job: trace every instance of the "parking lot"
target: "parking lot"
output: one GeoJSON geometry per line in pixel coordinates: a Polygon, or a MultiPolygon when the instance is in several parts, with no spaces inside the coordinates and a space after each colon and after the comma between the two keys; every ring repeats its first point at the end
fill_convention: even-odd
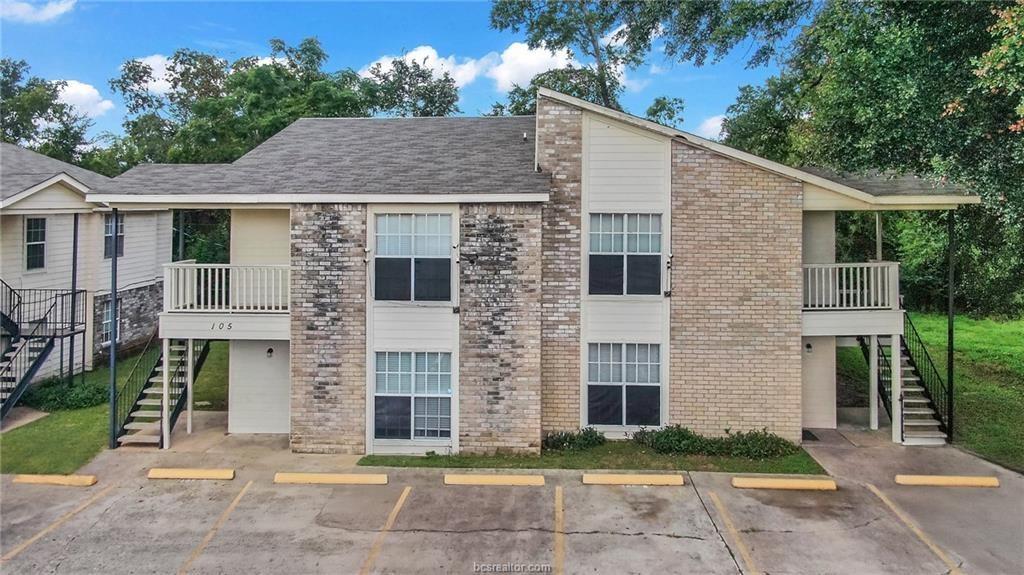
{"type": "MultiPolygon", "coordinates": [[[[837,481],[839,490],[818,492],[735,489],[728,473],[684,473],[685,485],[666,487],[583,485],[580,471],[535,471],[546,478],[543,486],[445,486],[443,470],[348,468],[355,473],[388,473],[388,485],[275,485],[272,471],[331,470],[332,457],[265,456],[241,462],[214,453],[188,459],[206,464],[238,464],[234,481],[148,480],[144,471],[155,462],[175,464],[187,459],[184,454],[106,452],[90,465],[101,481],[87,488],[16,484],[6,475],[1,482],[3,573],[462,573],[485,572],[618,573],[1022,573],[1024,483],[1019,475],[992,468],[1003,484],[997,489],[903,487],[881,477],[865,481],[834,472],[826,456],[820,457],[837,481]],[[920,504],[938,501],[944,513],[922,513],[920,504]]],[[[866,451],[832,452],[837,461],[852,461],[866,451]]],[[[955,450],[942,448],[943,457],[961,457],[955,450]]]]}

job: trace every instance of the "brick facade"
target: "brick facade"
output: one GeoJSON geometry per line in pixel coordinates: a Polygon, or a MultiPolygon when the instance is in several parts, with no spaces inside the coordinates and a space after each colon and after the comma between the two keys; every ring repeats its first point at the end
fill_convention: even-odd
{"type": "MultiPolygon", "coordinates": [[[[163,282],[160,281],[149,285],[137,288],[118,290],[121,311],[120,315],[118,344],[118,356],[130,353],[144,345],[157,327],[160,313],[163,305],[163,282]]],[[[110,293],[102,295],[96,295],[93,300],[93,342],[94,362],[101,362],[109,357],[109,343],[102,341],[103,335],[101,331],[104,319],[104,304],[110,300],[110,293]]]]}
{"type": "Polygon", "coordinates": [[[671,351],[670,421],[707,434],[722,434],[726,428],[736,430],[766,429],[799,443],[801,432],[801,300],[802,184],[675,140],[672,145],[672,246],[671,351]]]}
{"type": "Polygon", "coordinates": [[[291,210],[291,444],[293,451],[315,453],[365,453],[366,363],[366,269],[364,248],[366,233],[366,206],[359,204],[294,204],[291,210]]]}
{"type": "Polygon", "coordinates": [[[539,98],[537,109],[537,149],[538,163],[544,172],[552,174],[550,201],[543,205],[543,241],[542,266],[543,272],[541,306],[542,425],[545,432],[578,429],[580,421],[580,356],[581,242],[582,114],[580,109],[545,98],[539,98]]]}
{"type": "Polygon", "coordinates": [[[539,452],[541,437],[541,209],[539,204],[506,205],[491,204],[466,204],[461,207],[460,256],[459,446],[461,451],[479,453],[504,452],[539,452]]]}

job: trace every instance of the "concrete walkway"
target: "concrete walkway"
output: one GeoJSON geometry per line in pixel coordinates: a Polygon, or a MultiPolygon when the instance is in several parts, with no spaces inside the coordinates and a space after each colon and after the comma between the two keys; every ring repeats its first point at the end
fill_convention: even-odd
{"type": "Polygon", "coordinates": [[[951,446],[931,447],[907,447],[891,443],[887,429],[875,432],[853,429],[812,431],[819,437],[819,442],[806,442],[803,447],[834,477],[865,485],[874,485],[908,513],[921,529],[941,547],[956,555],[966,573],[1024,573],[1024,476],[988,462],[951,446]],[[896,474],[927,475],[978,475],[999,477],[1000,487],[995,489],[971,488],[903,486],[893,483],[896,474]]]}
{"type": "Polygon", "coordinates": [[[49,413],[22,406],[16,406],[5,416],[0,426],[0,433],[12,430],[47,416],[49,413]]]}

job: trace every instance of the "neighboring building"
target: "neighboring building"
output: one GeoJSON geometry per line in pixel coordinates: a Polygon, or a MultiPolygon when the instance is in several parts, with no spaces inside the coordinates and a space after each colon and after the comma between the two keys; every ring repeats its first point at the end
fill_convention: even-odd
{"type": "MultiPolygon", "coordinates": [[[[163,208],[120,211],[116,219],[109,208],[86,200],[86,193],[109,184],[110,178],[4,142],[0,147],[0,277],[4,285],[0,312],[4,320],[1,369],[14,370],[9,358],[19,340],[54,337],[53,347],[33,370],[32,380],[67,372],[74,344],[74,370],[91,369],[95,357],[106,355],[111,334],[110,257],[117,253],[119,301],[117,317],[120,346],[127,347],[142,345],[154,331],[162,304],[162,266],[171,260],[171,212],[163,208]],[[75,304],[71,307],[72,274],[77,268],[75,304]],[[77,262],[75,256],[77,219],[77,262]]],[[[25,375],[3,371],[5,394],[25,375]]],[[[32,362],[21,356],[19,368],[28,368],[32,362]]]]}
{"type": "MultiPolygon", "coordinates": [[[[160,323],[166,350],[198,350],[169,340],[230,339],[229,433],[289,433],[294,451],[331,453],[538,452],[543,433],[592,426],[618,436],[645,427],[679,424],[707,434],[764,428],[799,443],[803,427],[835,427],[835,346],[863,344],[876,362],[904,354],[897,262],[835,263],[834,213],[844,210],[952,209],[978,199],[950,190],[898,181],[863,187],[774,163],[689,134],[542,89],[535,118],[301,119],[230,165],[141,165],[91,192],[88,199],[118,208],[231,208],[231,265],[175,264],[167,267],[165,304],[160,323]]],[[[895,441],[942,441],[945,414],[920,358],[908,358],[872,385],[893,413],[895,441]],[[901,397],[921,402],[901,412],[901,397]]],[[[172,385],[133,390],[141,398],[162,395],[162,413],[142,414],[158,422],[125,426],[121,440],[158,442],[159,420],[181,411],[187,387],[169,374],[172,385]]]]}

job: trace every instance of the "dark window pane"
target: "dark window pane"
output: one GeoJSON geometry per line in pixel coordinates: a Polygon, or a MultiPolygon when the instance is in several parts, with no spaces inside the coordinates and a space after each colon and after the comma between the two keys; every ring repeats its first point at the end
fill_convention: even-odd
{"type": "Polygon", "coordinates": [[[121,235],[117,237],[117,257],[124,257],[124,237],[125,236],[121,235]]]}
{"type": "Polygon", "coordinates": [[[374,404],[375,410],[375,438],[382,439],[409,439],[411,435],[411,403],[409,397],[376,396],[374,404]]]}
{"type": "Polygon", "coordinates": [[[411,299],[411,271],[409,258],[375,258],[375,300],[398,300],[407,301],[411,299]]]}
{"type": "Polygon", "coordinates": [[[629,255],[627,263],[628,270],[627,285],[627,294],[661,294],[661,279],[660,275],[661,259],[660,255],[629,255]]]}
{"type": "Polygon", "coordinates": [[[113,238],[110,236],[104,236],[104,258],[108,258],[108,259],[112,257],[112,242],[113,238]]]}
{"type": "Polygon", "coordinates": [[[415,301],[449,301],[451,289],[451,263],[449,258],[428,259],[419,258],[415,259],[415,301]]]}
{"type": "Polygon", "coordinates": [[[26,220],[26,242],[41,242],[45,241],[45,228],[46,220],[41,218],[30,218],[26,220]]]}
{"type": "Polygon", "coordinates": [[[656,426],[660,424],[660,386],[626,386],[626,425],[656,426]]]}
{"type": "Polygon", "coordinates": [[[32,244],[26,246],[26,268],[30,270],[43,268],[45,264],[45,248],[44,244],[32,244]]]}
{"type": "Polygon", "coordinates": [[[589,264],[589,294],[594,295],[621,295],[623,291],[623,255],[590,255],[589,264]]]}
{"type": "Polygon", "coordinates": [[[588,385],[588,425],[622,425],[622,386],[588,385]]]}

